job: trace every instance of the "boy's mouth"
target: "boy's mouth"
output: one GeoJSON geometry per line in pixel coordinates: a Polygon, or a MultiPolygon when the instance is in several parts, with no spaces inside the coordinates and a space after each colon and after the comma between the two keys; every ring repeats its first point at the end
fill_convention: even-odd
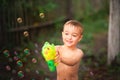
{"type": "Polygon", "coordinates": [[[65,41],[70,44],[74,41],[67,40],[65,41]]]}

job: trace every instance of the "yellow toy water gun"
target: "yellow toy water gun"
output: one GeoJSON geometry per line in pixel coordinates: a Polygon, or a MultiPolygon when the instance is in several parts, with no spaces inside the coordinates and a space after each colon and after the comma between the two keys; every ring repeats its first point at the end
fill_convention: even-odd
{"type": "Polygon", "coordinates": [[[56,69],[56,65],[57,65],[54,61],[56,54],[56,50],[54,44],[50,44],[49,42],[45,42],[42,48],[42,54],[44,58],[47,63],[48,67],[51,72],[54,72],[56,69]]]}

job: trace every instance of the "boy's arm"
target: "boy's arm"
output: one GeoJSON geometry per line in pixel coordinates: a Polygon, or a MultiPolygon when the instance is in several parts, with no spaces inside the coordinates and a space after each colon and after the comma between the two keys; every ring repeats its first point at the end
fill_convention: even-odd
{"type": "Polygon", "coordinates": [[[75,64],[79,63],[83,56],[84,55],[82,51],[80,49],[79,53],[76,53],[78,54],[71,57],[72,58],[65,57],[61,57],[61,62],[65,64],[70,66],[74,66],[75,64]]]}

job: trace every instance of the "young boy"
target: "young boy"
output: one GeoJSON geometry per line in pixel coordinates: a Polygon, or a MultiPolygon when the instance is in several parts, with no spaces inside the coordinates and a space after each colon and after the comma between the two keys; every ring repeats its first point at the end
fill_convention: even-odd
{"type": "Polygon", "coordinates": [[[82,60],[83,54],[83,53],[81,49],[77,48],[77,44],[82,38],[83,28],[82,26],[78,21],[74,20],[71,20],[67,21],[64,25],[63,31],[62,34],[63,43],[65,44],[58,46],[56,46],[57,55],[56,56],[55,62],[57,62],[58,63],[57,68],[57,80],[78,80],[78,74],[80,62],[81,58],[82,60]]]}

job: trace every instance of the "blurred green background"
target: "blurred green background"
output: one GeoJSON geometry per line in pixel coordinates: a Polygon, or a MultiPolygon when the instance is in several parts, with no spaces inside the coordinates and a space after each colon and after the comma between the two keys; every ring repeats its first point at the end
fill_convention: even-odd
{"type": "Polygon", "coordinates": [[[0,23],[1,21],[0,28],[0,80],[53,80],[57,77],[55,72],[53,73],[49,72],[48,68],[42,56],[41,55],[41,48],[43,45],[45,41],[47,41],[56,45],[60,45],[62,44],[61,33],[63,25],[66,21],[71,19],[75,19],[79,21],[83,24],[84,28],[84,32],[82,41],[77,46],[83,50],[85,55],[84,56],[80,64],[81,64],[79,70],[79,80],[118,80],[120,79],[119,75],[120,69],[115,63],[112,65],[108,66],[107,63],[107,42],[109,10],[109,0],[66,0],[62,1],[58,0],[1,0],[0,3],[0,23]]]}

